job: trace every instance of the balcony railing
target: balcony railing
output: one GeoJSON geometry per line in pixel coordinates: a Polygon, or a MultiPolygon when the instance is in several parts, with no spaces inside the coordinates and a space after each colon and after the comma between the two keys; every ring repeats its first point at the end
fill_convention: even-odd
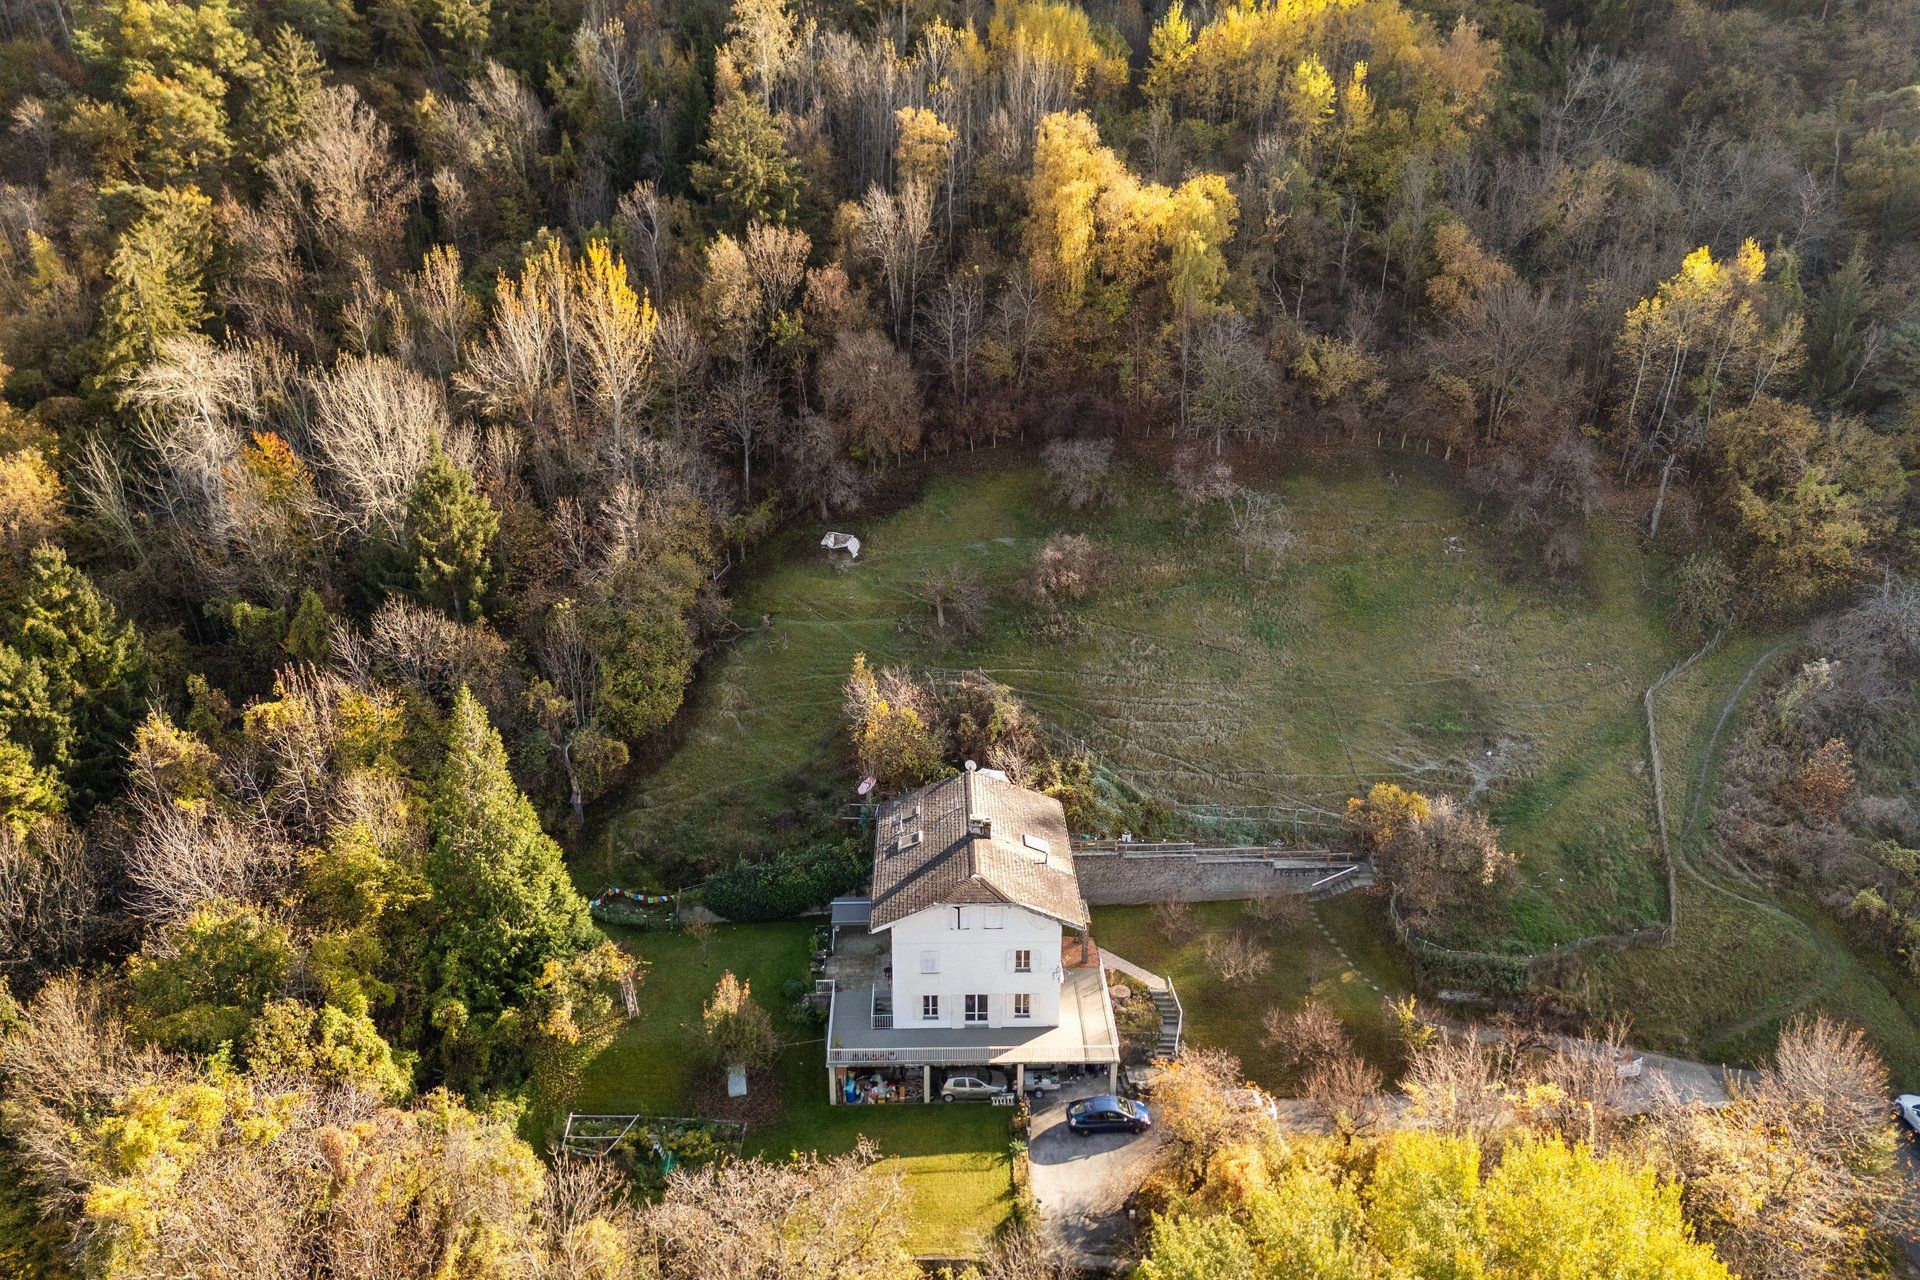
{"type": "MultiPolygon", "coordinates": [[[[913,1065],[979,1065],[991,1062],[998,1053],[1022,1047],[1025,1041],[1001,1045],[872,1047],[828,1046],[826,1057],[828,1066],[913,1065]]],[[[1103,1064],[1117,1060],[1117,1051],[1112,1045],[1084,1045],[1077,1048],[1065,1046],[1049,1051],[1045,1060],[1050,1063],[1103,1064]]]]}

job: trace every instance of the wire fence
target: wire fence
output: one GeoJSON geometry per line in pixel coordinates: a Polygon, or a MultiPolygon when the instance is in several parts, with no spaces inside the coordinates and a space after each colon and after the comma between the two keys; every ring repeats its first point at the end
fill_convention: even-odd
{"type": "Polygon", "coordinates": [[[1559,974],[1569,958],[1597,949],[1621,950],[1641,946],[1670,947],[1676,938],[1679,915],[1677,877],[1666,808],[1663,761],[1657,723],[1657,695],[1671,682],[1701,662],[1725,637],[1724,629],[1710,638],[1700,649],[1662,674],[1642,693],[1642,705],[1653,797],[1654,827],[1666,894],[1664,919],[1633,928],[1587,936],[1529,953],[1504,953],[1446,948],[1421,937],[1405,922],[1396,894],[1389,897],[1389,922],[1399,940],[1414,955],[1423,980],[1436,986],[1452,984],[1478,990],[1515,995],[1537,991],[1543,982],[1559,974]]]}

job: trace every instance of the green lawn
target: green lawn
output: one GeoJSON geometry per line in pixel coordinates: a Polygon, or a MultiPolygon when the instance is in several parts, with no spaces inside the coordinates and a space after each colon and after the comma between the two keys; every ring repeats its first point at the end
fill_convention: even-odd
{"type": "Polygon", "coordinates": [[[1387,937],[1380,900],[1364,893],[1348,893],[1319,906],[1321,920],[1346,954],[1343,958],[1311,920],[1277,933],[1248,915],[1242,903],[1195,903],[1190,926],[1173,939],[1160,929],[1152,907],[1099,907],[1093,911],[1093,935],[1103,949],[1172,979],[1186,1015],[1185,1041],[1193,1047],[1225,1049],[1238,1057],[1249,1078],[1277,1091],[1289,1092],[1292,1084],[1273,1066],[1261,1041],[1263,1016],[1269,1008],[1298,1009],[1309,996],[1330,1008],[1345,1022],[1361,1052],[1386,1071],[1395,1068],[1395,1053],[1380,1010],[1383,997],[1410,991],[1410,976],[1399,953],[1380,939],[1387,937]],[[1222,935],[1237,930],[1253,931],[1271,958],[1271,969],[1240,984],[1225,983],[1206,957],[1205,938],[1209,933],[1222,935]]]}
{"type": "Polygon", "coordinates": [[[928,1253],[969,1252],[1004,1222],[1012,1205],[1009,1112],[982,1105],[915,1107],[834,1107],[828,1104],[821,1032],[791,1020],[781,987],[787,979],[807,977],[810,923],[718,927],[705,956],[695,940],[682,933],[607,931],[649,967],[640,989],[641,1017],[626,1023],[615,1041],[584,1063],[577,1086],[544,1127],[549,1140],[556,1135],[567,1111],[699,1115],[702,1080],[700,1011],[722,972],[729,969],[750,982],[754,998],[768,1009],[787,1044],[776,1067],[785,1108],[771,1123],[748,1125],[744,1153],[784,1159],[793,1151],[845,1152],[866,1135],[882,1153],[881,1169],[902,1175],[914,1207],[914,1249],[928,1253]]]}
{"type": "Polygon", "coordinates": [[[1013,1202],[1009,1111],[983,1104],[877,1107],[838,1107],[828,1104],[822,1046],[818,1042],[794,1046],[783,1052],[781,1064],[788,1106],[781,1123],[747,1138],[747,1152],[775,1159],[806,1150],[832,1155],[851,1150],[862,1136],[872,1141],[882,1156],[881,1169],[902,1176],[915,1213],[911,1247],[918,1253],[945,1255],[975,1253],[1009,1217],[1013,1202]]]}
{"type": "MultiPolygon", "coordinates": [[[[1468,797],[1488,809],[1522,859],[1521,887],[1473,936],[1439,940],[1521,952],[1662,920],[1668,905],[1655,842],[1640,693],[1693,646],[1666,633],[1662,566],[1625,522],[1601,513],[1588,523],[1585,571],[1569,588],[1540,583],[1444,473],[1393,454],[1307,458],[1258,479],[1286,501],[1298,540],[1281,567],[1248,571],[1218,519],[1190,527],[1159,479],[1165,459],[1141,456],[1125,469],[1117,503],[1080,515],[1054,504],[1028,454],[985,451],[934,476],[887,515],[850,523],[865,543],[861,560],[829,559],[816,545],[823,526],[798,526],[763,549],[731,588],[742,637],[706,666],[670,757],[602,813],[573,866],[582,887],[694,878],[702,864],[766,853],[811,831],[838,830],[850,790],[839,722],[840,687],[856,651],[878,664],[983,669],[1008,684],[1053,724],[1086,741],[1112,776],[1173,807],[1184,831],[1269,834],[1338,810],[1348,796],[1383,778],[1468,797]],[[1041,635],[1017,588],[1035,552],[1056,531],[1086,532],[1104,557],[1100,588],[1071,614],[1063,634],[1041,635]],[[981,632],[957,643],[936,635],[918,589],[931,573],[958,564],[974,569],[989,594],[981,632]]],[[[1682,837],[1681,938],[1674,950],[1593,955],[1576,995],[1602,1016],[1628,1018],[1645,1044],[1696,1054],[1751,1059],[1795,1010],[1829,1007],[1869,1026],[1897,1064],[1920,1067],[1919,991],[1872,958],[1856,955],[1818,910],[1735,882],[1717,869],[1701,823],[1682,837]]],[[[1659,712],[1676,825],[1708,807],[1721,709],[1775,636],[1734,639],[1661,693],[1659,712]]],[[[1329,966],[1304,953],[1279,962],[1265,990],[1204,993],[1196,1043],[1210,1036],[1254,1061],[1259,1013],[1327,980],[1329,966]]],[[[1347,896],[1322,913],[1350,955],[1383,985],[1405,985],[1404,965],[1347,896]]],[[[1145,941],[1115,948],[1143,965],[1156,963],[1145,941]]],[[[1343,1002],[1364,1031],[1359,1000],[1343,1002]]]]}

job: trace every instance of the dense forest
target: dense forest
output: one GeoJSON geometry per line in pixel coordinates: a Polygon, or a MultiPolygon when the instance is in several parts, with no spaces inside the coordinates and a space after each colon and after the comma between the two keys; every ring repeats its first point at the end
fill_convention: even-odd
{"type": "MultiPolygon", "coordinates": [[[[561,853],[594,802],[658,755],[702,657],[729,637],[728,575],[788,521],[861,510],[905,467],[1013,441],[1043,447],[1068,502],[1132,442],[1168,441],[1193,501],[1231,501],[1234,463],[1328,441],[1396,442],[1459,470],[1550,589],[1579,589],[1583,522],[1605,507],[1662,550],[1678,630],[1703,639],[1746,618],[1826,617],[1739,745],[1728,829],[1755,870],[1808,880],[1893,955],[1920,955],[1910,724],[1920,633],[1909,475],[1920,455],[1920,8],[1903,0],[1460,0],[995,0],[9,0],[0,25],[0,977],[7,1210],[0,1269],[61,1275],[540,1275],[701,1274],[693,1241],[713,1204],[831,1201],[842,1166],[795,1164],[764,1187],[720,1180],[629,1222],[595,1173],[546,1174],[512,1125],[612,1017],[626,960],[596,934],[561,853]]],[[[1094,571],[1071,541],[1050,549],[1058,591],[1094,571]]],[[[893,1275],[855,1243],[818,1275],[893,1275]]],[[[1457,1170],[1471,1151],[1399,1153],[1457,1170]]],[[[1169,1218],[1158,1276],[1185,1243],[1169,1218]]]]}

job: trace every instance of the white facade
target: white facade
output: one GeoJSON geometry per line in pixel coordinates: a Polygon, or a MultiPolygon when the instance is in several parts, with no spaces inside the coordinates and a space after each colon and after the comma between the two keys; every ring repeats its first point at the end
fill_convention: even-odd
{"type": "Polygon", "coordinates": [[[942,905],[921,910],[890,925],[891,941],[893,1024],[894,1030],[978,1027],[1007,1028],[1056,1026],[1060,1023],[1061,987],[1065,976],[1062,961],[1062,924],[1048,917],[1015,905],[942,905]]]}

